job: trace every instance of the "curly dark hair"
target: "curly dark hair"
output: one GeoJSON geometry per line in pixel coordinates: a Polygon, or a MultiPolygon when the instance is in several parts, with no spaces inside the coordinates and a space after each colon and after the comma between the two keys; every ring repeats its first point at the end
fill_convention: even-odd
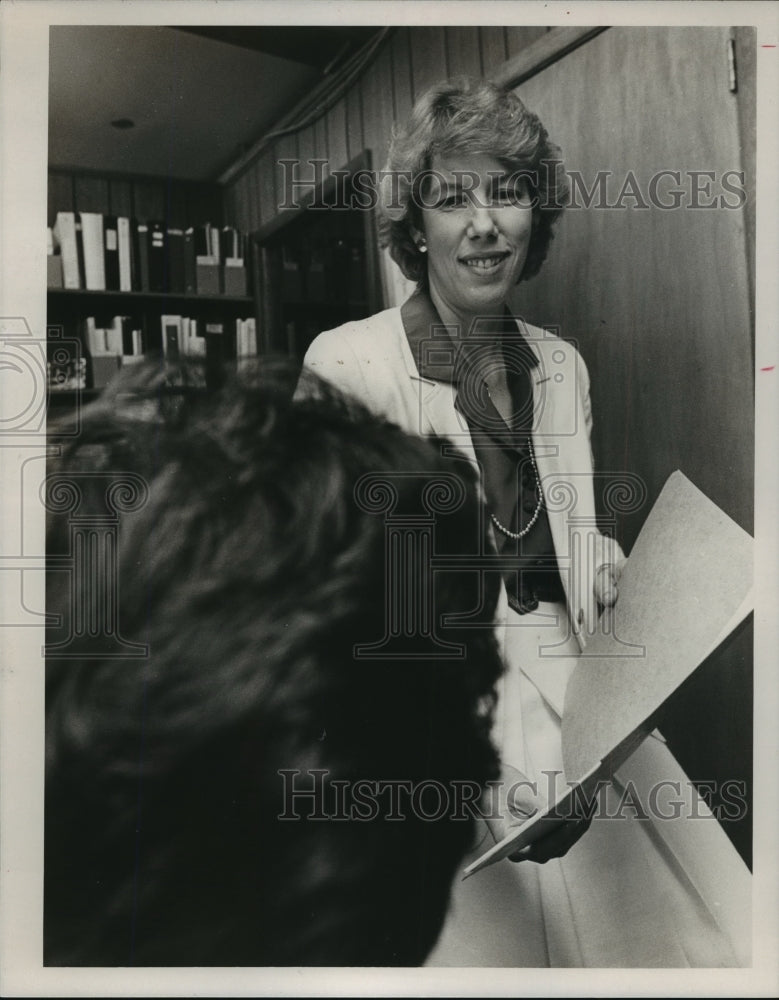
{"type": "MultiPolygon", "coordinates": [[[[366,474],[380,474],[396,489],[397,511],[415,512],[422,494],[456,474],[462,501],[435,519],[434,548],[445,555],[487,543],[470,463],[442,457],[441,443],[413,437],[322,386],[307,399],[292,401],[288,382],[245,376],[208,395],[193,378],[191,392],[171,391],[158,371],[138,370],[83,413],[79,434],[47,471],[53,497],[70,481],[80,524],[105,525],[106,491],[131,476],[144,485],[145,501],[117,517],[115,636],[148,647],[145,658],[112,657],[93,630],[73,627],[82,610],[89,621],[98,568],[86,576],[60,571],[72,554],[72,523],[53,502],[48,533],[47,632],[44,956],[47,965],[413,965],[422,963],[440,933],[455,869],[473,841],[473,817],[405,815],[403,822],[386,821],[391,806],[381,798],[373,821],[322,821],[308,811],[298,822],[279,819],[285,810],[283,773],[299,774],[298,787],[310,788],[313,774],[323,774],[322,802],[332,806],[340,783],[406,781],[417,791],[424,782],[482,784],[497,777],[498,761],[489,735],[500,663],[491,623],[498,582],[482,581],[484,629],[441,624],[439,634],[451,647],[431,657],[402,635],[384,659],[355,657],[355,645],[382,639],[388,605],[384,514],[373,513],[354,491],[366,474]]],[[[436,612],[474,617],[470,573],[436,571],[430,581],[436,612]]]]}
{"type": "Polygon", "coordinates": [[[537,273],[546,257],[553,234],[553,226],[568,200],[569,188],[559,147],[550,141],[546,130],[538,117],[527,109],[516,95],[482,79],[463,78],[436,84],[417,101],[406,125],[394,132],[379,189],[379,230],[381,246],[389,248],[392,257],[406,277],[417,282],[420,288],[427,288],[427,258],[417,247],[413,233],[422,229],[420,208],[413,196],[418,178],[431,168],[433,157],[457,154],[487,154],[501,160],[512,173],[521,172],[533,198],[531,238],[526,262],[519,280],[530,278],[537,273]]]}

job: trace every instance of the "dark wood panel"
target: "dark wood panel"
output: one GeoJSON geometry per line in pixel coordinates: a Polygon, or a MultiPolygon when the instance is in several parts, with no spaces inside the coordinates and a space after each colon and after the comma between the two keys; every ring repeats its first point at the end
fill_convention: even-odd
{"type": "Polygon", "coordinates": [[[244,225],[238,221],[239,212],[237,206],[239,183],[225,187],[223,195],[224,217],[225,225],[235,226],[240,229],[247,229],[244,225]]]}
{"type": "Polygon", "coordinates": [[[507,26],[505,30],[506,34],[507,58],[513,57],[543,37],[550,30],[546,27],[540,26],[507,26]]]}
{"type": "MultiPolygon", "coordinates": [[[[393,74],[393,86],[394,116],[396,121],[401,123],[406,120],[413,106],[413,91],[411,67],[410,32],[409,27],[397,28],[392,40],[391,47],[393,74]]],[[[375,165],[380,169],[383,164],[375,165]]]]}
{"type": "Polygon", "coordinates": [[[546,67],[606,29],[602,27],[570,26],[552,28],[530,44],[523,47],[510,57],[508,61],[494,71],[491,78],[501,87],[516,86],[524,80],[538,73],[546,67]]]}
{"type": "Polygon", "coordinates": [[[110,211],[108,179],[90,175],[75,175],[74,180],[74,206],[76,211],[106,213],[110,211]]]}
{"type": "Polygon", "coordinates": [[[276,199],[275,184],[276,162],[275,147],[272,147],[259,158],[254,167],[255,188],[259,198],[252,204],[257,206],[253,213],[253,228],[258,228],[276,216],[276,199]],[[257,225],[254,224],[256,218],[257,225]]]}
{"type": "Polygon", "coordinates": [[[246,180],[248,220],[249,231],[254,231],[260,227],[262,223],[261,183],[258,172],[262,167],[263,162],[262,157],[245,176],[246,180]]]}
{"type": "Polygon", "coordinates": [[[243,231],[250,232],[253,228],[252,221],[250,215],[250,198],[251,180],[249,172],[245,172],[239,179],[235,187],[235,224],[243,231]]]}
{"type": "Polygon", "coordinates": [[[327,129],[328,155],[331,170],[341,169],[345,167],[349,160],[347,141],[346,110],[345,101],[342,97],[328,112],[326,120],[327,129]]]}
{"type": "Polygon", "coordinates": [[[321,116],[313,123],[314,145],[316,155],[326,161],[323,170],[324,177],[328,176],[333,166],[329,158],[328,126],[326,116],[321,116]]]}
{"type": "Polygon", "coordinates": [[[481,77],[483,71],[478,27],[469,26],[445,27],[445,41],[447,57],[447,73],[448,77],[461,76],[481,77]]]}
{"type": "Polygon", "coordinates": [[[353,87],[346,93],[346,112],[347,146],[349,161],[360,153],[365,147],[362,116],[362,100],[360,87],[353,87]]]}
{"type": "Polygon", "coordinates": [[[392,92],[392,71],[391,54],[388,46],[383,46],[373,66],[368,70],[363,78],[362,97],[365,147],[371,150],[374,167],[381,169],[385,162],[394,119],[394,112],[392,92]]]}
{"type": "MultiPolygon", "coordinates": [[[[280,206],[289,200],[285,188],[285,178],[289,179],[288,167],[284,168],[280,161],[281,159],[299,161],[297,136],[293,133],[279,138],[275,144],[275,155],[274,159],[275,175],[275,190],[276,198],[271,218],[283,211],[280,206]]],[[[263,224],[268,221],[263,210],[263,224]]]]}
{"type": "Polygon", "coordinates": [[[313,124],[298,132],[298,155],[300,163],[295,175],[300,180],[314,179],[315,169],[308,160],[326,157],[328,151],[317,147],[315,131],[313,124]]]}
{"type": "Polygon", "coordinates": [[[484,75],[488,76],[508,58],[508,50],[506,32],[506,28],[498,26],[484,26],[479,28],[483,70],[484,75]]]}
{"type": "MultiPolygon", "coordinates": [[[[624,209],[569,210],[544,272],[527,287],[522,300],[545,322],[562,322],[564,333],[580,338],[589,363],[606,377],[592,381],[597,424],[595,444],[602,461],[616,469],[632,467],[648,481],[652,501],[670,472],[679,467],[747,530],[752,530],[752,375],[742,209],[636,208],[628,197],[624,209]]],[[[691,204],[692,171],[714,171],[717,176],[740,165],[735,97],[728,89],[725,28],[611,28],[518,89],[562,146],[566,162],[591,188],[599,171],[611,171],[607,192],[613,204],[631,170],[648,200],[651,178],[663,170],[680,170],[687,206],[691,204]]],[[[627,544],[632,544],[643,517],[637,514],[623,523],[627,544]]],[[[671,183],[657,187],[665,199],[671,183]]]]}
{"type": "Polygon", "coordinates": [[[410,29],[414,97],[415,101],[433,85],[446,79],[447,75],[445,36],[443,26],[434,27],[414,27],[410,29]]]}

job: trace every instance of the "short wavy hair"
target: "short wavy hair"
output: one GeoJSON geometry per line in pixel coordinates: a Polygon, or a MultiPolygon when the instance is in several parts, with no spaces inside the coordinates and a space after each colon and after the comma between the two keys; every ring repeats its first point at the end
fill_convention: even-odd
{"type": "Polygon", "coordinates": [[[426,512],[430,491],[454,483],[451,503],[440,499],[435,520],[435,553],[466,557],[489,545],[471,464],[443,453],[443,442],[411,436],[321,383],[303,400],[291,401],[296,369],[274,377],[267,363],[228,379],[215,392],[201,392],[207,374],[195,364],[180,371],[150,363],[128,369],[80,415],[80,424],[49,465],[47,594],[45,876],[44,956],[46,965],[373,966],[421,964],[433,946],[446,914],[452,877],[475,836],[474,817],[434,814],[436,788],[451,802],[466,783],[477,788],[500,775],[490,734],[501,662],[493,630],[470,625],[480,586],[485,623],[493,619],[498,596],[498,581],[455,571],[408,578],[453,620],[437,626],[438,656],[414,634],[399,634],[371,660],[355,655],[355,644],[383,638],[388,607],[384,497],[411,516],[426,512]],[[145,502],[124,505],[114,525],[115,611],[123,639],[147,645],[147,657],[128,661],[92,627],[70,634],[75,614],[97,621],[95,573],[63,573],[56,558],[71,553],[70,513],[61,498],[78,495],[81,523],[104,523],[107,503],[131,476],[147,484],[145,502]],[[393,796],[376,795],[371,819],[338,805],[338,797],[367,779],[381,788],[400,779],[424,804],[392,822],[393,796]],[[322,817],[310,808],[315,774],[322,778],[322,817]],[[279,820],[293,794],[301,821],[279,820]]]}
{"type": "Polygon", "coordinates": [[[511,172],[522,171],[533,197],[531,238],[526,261],[519,280],[530,278],[537,273],[546,257],[553,234],[553,226],[568,200],[569,186],[559,147],[549,140],[548,133],[538,117],[527,109],[516,95],[482,79],[462,78],[433,85],[416,103],[406,124],[395,128],[379,190],[379,230],[381,246],[389,248],[392,257],[406,277],[417,282],[420,288],[427,287],[427,257],[417,249],[413,231],[422,229],[421,210],[412,196],[418,177],[431,168],[433,157],[461,154],[490,155],[505,163],[511,172]]]}

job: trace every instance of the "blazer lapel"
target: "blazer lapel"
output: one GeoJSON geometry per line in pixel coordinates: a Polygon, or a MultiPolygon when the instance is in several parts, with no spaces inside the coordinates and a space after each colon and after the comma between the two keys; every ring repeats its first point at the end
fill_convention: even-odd
{"type": "Polygon", "coordinates": [[[471,462],[478,469],[478,463],[466,420],[457,410],[455,405],[456,389],[452,384],[428,379],[420,375],[414,358],[405,336],[401,340],[406,371],[415,399],[415,405],[419,421],[418,431],[423,437],[432,434],[449,439],[471,462]]]}

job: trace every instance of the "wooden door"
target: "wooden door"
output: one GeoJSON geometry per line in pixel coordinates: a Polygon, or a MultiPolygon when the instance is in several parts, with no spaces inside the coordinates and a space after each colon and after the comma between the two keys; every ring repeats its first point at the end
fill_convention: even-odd
{"type": "MultiPolygon", "coordinates": [[[[741,151],[740,134],[745,136],[743,94],[750,93],[749,80],[742,80],[742,98],[731,88],[729,28],[615,28],[597,35],[516,88],[524,103],[538,114],[561,149],[567,167],[579,174],[578,204],[567,210],[542,273],[518,289],[515,306],[532,324],[554,327],[578,345],[590,369],[595,427],[593,439],[597,468],[618,478],[623,471],[640,477],[647,489],[643,505],[618,517],[617,535],[628,551],[669,473],[679,468],[747,531],[752,531],[754,490],[753,341],[747,247],[752,193],[749,176],[743,185],[736,173],[751,166],[754,150],[741,151]]],[[[751,783],[752,662],[751,629],[745,626],[723,646],[677,697],[661,728],[692,779],[716,782],[719,793],[728,779],[751,783]]],[[[751,831],[749,816],[723,824],[745,858],[751,857],[751,831]]]]}

